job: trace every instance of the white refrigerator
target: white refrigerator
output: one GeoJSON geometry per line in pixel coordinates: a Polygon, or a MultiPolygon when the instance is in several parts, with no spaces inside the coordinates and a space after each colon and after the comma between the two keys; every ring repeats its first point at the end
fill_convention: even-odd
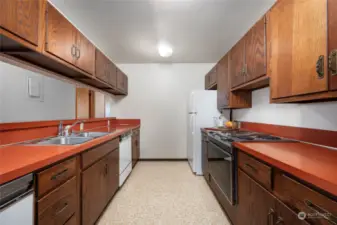
{"type": "Polygon", "coordinates": [[[214,117],[219,117],[220,113],[217,108],[217,91],[204,90],[192,91],[189,96],[188,103],[188,109],[187,142],[187,155],[190,166],[193,172],[197,175],[203,175],[202,170],[202,153],[201,132],[200,128],[214,127],[214,117]]]}

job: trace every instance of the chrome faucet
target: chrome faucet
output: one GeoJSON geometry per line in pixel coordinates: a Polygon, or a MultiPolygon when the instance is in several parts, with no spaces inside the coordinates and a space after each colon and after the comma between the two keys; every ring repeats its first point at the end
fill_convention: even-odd
{"type": "Polygon", "coordinates": [[[58,136],[63,136],[63,121],[60,121],[58,128],[58,136]]]}
{"type": "Polygon", "coordinates": [[[73,128],[73,127],[79,123],[81,123],[81,127],[82,125],[85,121],[86,120],[79,120],[81,121],[77,121],[71,125],[67,125],[64,129],[64,136],[68,137],[70,134],[69,135],[69,130],[73,128]]]}

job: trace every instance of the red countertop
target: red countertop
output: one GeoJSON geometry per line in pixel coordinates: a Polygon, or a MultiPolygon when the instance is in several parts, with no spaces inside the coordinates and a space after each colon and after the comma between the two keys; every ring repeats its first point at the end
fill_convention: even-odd
{"type": "Polygon", "coordinates": [[[110,134],[87,142],[79,145],[48,145],[13,145],[1,148],[0,149],[0,184],[4,183],[40,169],[56,162],[78,154],[88,149],[112,139],[113,139],[130,130],[139,128],[141,125],[119,125],[113,128],[103,127],[92,129],[89,131],[106,132],[111,132],[110,134]]]}
{"type": "Polygon", "coordinates": [[[261,143],[235,142],[234,146],[243,151],[274,166],[322,189],[336,196],[337,196],[337,177],[336,173],[337,169],[337,151],[322,147],[298,142],[266,143],[261,143]]]}

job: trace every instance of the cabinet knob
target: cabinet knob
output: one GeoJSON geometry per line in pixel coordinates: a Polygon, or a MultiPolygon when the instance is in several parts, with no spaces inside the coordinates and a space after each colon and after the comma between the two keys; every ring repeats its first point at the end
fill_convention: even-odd
{"type": "Polygon", "coordinates": [[[278,218],[275,224],[276,225],[284,224],[284,221],[282,217],[278,217],[278,218]]]}
{"type": "Polygon", "coordinates": [[[73,44],[71,48],[71,53],[74,58],[76,55],[76,48],[73,44]]]}
{"type": "Polygon", "coordinates": [[[79,59],[81,54],[80,53],[80,49],[76,48],[76,58],[79,59]]]}

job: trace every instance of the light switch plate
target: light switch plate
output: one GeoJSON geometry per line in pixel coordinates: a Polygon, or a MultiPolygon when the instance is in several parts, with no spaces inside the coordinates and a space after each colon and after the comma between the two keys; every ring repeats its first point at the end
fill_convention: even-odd
{"type": "Polygon", "coordinates": [[[29,97],[34,98],[40,98],[41,96],[41,83],[39,79],[38,78],[30,77],[28,79],[28,91],[29,97]]]}

